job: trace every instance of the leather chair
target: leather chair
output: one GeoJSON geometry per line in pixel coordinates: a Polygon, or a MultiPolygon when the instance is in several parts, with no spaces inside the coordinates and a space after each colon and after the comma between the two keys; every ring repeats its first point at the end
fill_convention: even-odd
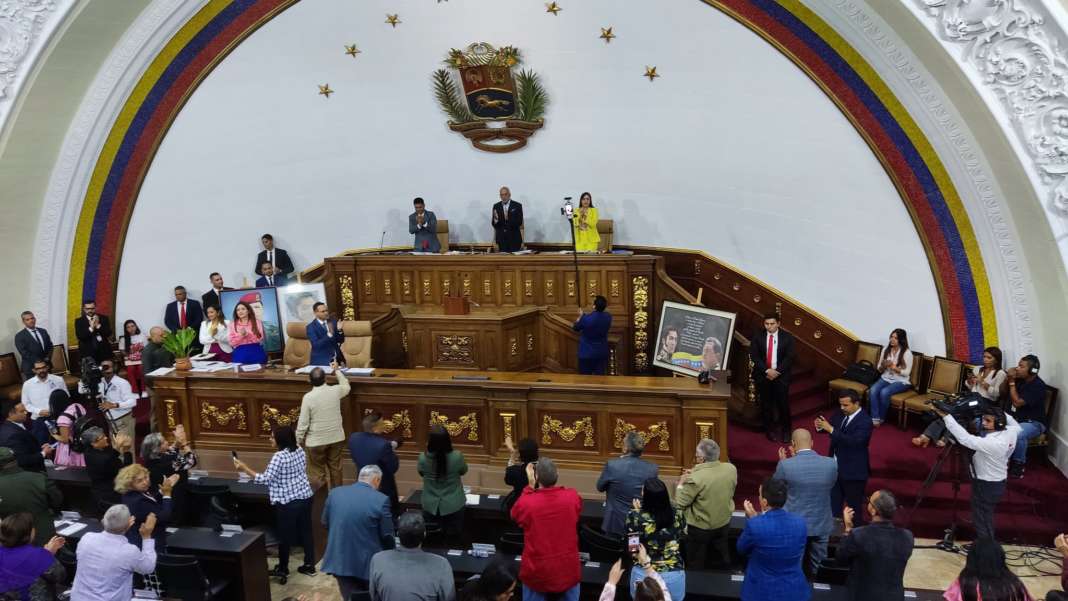
{"type": "Polygon", "coordinates": [[[605,534],[582,523],[579,530],[580,551],[588,552],[591,560],[611,563],[620,558],[624,549],[624,543],[621,538],[605,534]]]}
{"type": "Polygon", "coordinates": [[[599,219],[596,226],[600,237],[600,241],[598,250],[607,253],[612,252],[613,242],[614,221],[610,219],[599,219]]]}
{"type": "Polygon", "coordinates": [[[218,598],[230,583],[228,580],[210,581],[204,573],[197,557],[193,555],[183,555],[163,553],[157,553],[156,567],[155,571],[161,582],[164,593],[163,597],[181,599],[185,601],[206,601],[218,598]]]}
{"type": "Polygon", "coordinates": [[[201,484],[197,481],[189,481],[186,486],[189,509],[187,513],[188,519],[192,519],[192,525],[197,526],[214,528],[223,523],[238,523],[236,504],[232,498],[232,494],[228,485],[201,484]]]}
{"type": "Polygon", "coordinates": [[[501,534],[499,541],[498,548],[501,553],[516,555],[521,555],[524,547],[524,536],[522,531],[517,532],[505,532],[501,534]]]}
{"type": "Polygon", "coordinates": [[[921,394],[921,386],[922,376],[926,367],[924,356],[920,353],[913,351],[913,358],[912,369],[910,373],[910,388],[890,396],[890,409],[898,411],[898,418],[899,427],[903,429],[905,423],[904,416],[905,412],[904,407],[905,401],[921,394]]]}
{"type": "Polygon", "coordinates": [[[286,324],[286,333],[287,337],[283,357],[283,364],[295,368],[307,366],[310,362],[311,344],[307,337],[306,324],[290,322],[286,324]]]}
{"type": "Polygon", "coordinates": [[[447,219],[443,220],[437,220],[436,223],[435,233],[440,245],[440,251],[443,255],[449,251],[449,223],[447,219]]]}
{"type": "Polygon", "coordinates": [[[21,394],[23,379],[14,353],[5,353],[0,356],[0,395],[4,398],[12,400],[17,400],[21,398],[21,394]]]}
{"type": "Polygon", "coordinates": [[[64,567],[66,572],[64,584],[68,586],[72,585],[74,579],[76,574],[77,565],[77,561],[75,549],[76,544],[71,546],[69,539],[68,544],[60,548],[55,555],[55,559],[64,567]]]}
{"type": "Polygon", "coordinates": [[[79,377],[72,374],[69,367],[65,345],[61,343],[54,344],[51,359],[51,373],[62,377],[69,391],[76,391],[80,381],[79,377]]]}
{"type": "Polygon", "coordinates": [[[370,321],[341,321],[340,326],[344,334],[344,339],[341,345],[342,353],[348,367],[365,368],[373,366],[372,349],[372,327],[370,321]]]}
{"type": "Polygon", "coordinates": [[[909,414],[922,414],[930,410],[929,401],[939,399],[961,392],[963,363],[943,357],[934,357],[930,378],[925,392],[911,397],[904,400],[902,408],[901,423],[902,428],[907,427],[907,421],[909,414]]]}
{"type": "MultiPolygon", "coordinates": [[[[860,395],[862,402],[866,401],[867,393],[869,386],[864,384],[843,378],[838,378],[828,382],[828,388],[829,402],[831,406],[837,406],[837,392],[844,390],[852,390],[856,392],[860,395]]],[[[854,362],[867,361],[874,366],[878,365],[883,349],[882,345],[875,344],[862,341],[858,341],[858,345],[854,362]]]]}

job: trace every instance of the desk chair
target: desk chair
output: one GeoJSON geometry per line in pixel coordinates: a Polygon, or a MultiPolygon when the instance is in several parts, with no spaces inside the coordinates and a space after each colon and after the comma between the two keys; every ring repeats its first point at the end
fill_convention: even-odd
{"type": "Polygon", "coordinates": [[[505,532],[501,534],[498,546],[498,551],[502,553],[514,555],[521,555],[524,547],[524,540],[523,531],[517,532],[505,532]]]}
{"type": "Polygon", "coordinates": [[[582,523],[579,533],[580,550],[589,553],[590,559],[595,561],[613,563],[621,557],[624,549],[622,540],[618,537],[607,535],[582,523]]]}
{"type": "Polygon", "coordinates": [[[188,514],[197,517],[193,525],[214,528],[218,527],[222,523],[239,523],[239,518],[237,505],[232,496],[229,486],[224,484],[218,485],[210,485],[200,484],[195,481],[188,481],[187,486],[187,491],[189,502],[189,509],[188,514]]]}
{"type": "Polygon", "coordinates": [[[229,580],[210,581],[205,575],[196,556],[161,553],[157,553],[156,574],[160,581],[166,597],[182,599],[184,601],[207,601],[218,598],[230,583],[229,580]]]}

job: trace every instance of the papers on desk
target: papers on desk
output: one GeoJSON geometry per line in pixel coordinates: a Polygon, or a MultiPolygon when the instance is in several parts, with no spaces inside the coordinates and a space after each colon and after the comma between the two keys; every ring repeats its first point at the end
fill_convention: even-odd
{"type": "Polygon", "coordinates": [[[194,365],[198,362],[202,362],[211,359],[215,356],[215,353],[208,352],[204,352],[193,356],[189,358],[194,364],[194,365]]]}
{"type": "Polygon", "coordinates": [[[148,376],[164,376],[170,374],[176,370],[172,367],[160,367],[155,370],[143,375],[148,376]]]}
{"type": "Polygon", "coordinates": [[[164,530],[169,534],[173,534],[177,532],[179,528],[175,527],[168,527],[164,530]]]}
{"type": "Polygon", "coordinates": [[[734,582],[743,582],[744,580],[744,575],[742,574],[732,574],[731,577],[731,581],[734,582]]]}
{"type": "Polygon", "coordinates": [[[78,522],[69,523],[66,527],[56,529],[57,534],[64,537],[73,535],[78,532],[86,528],[87,526],[86,524],[78,522]]]}
{"type": "Polygon", "coordinates": [[[480,495],[476,494],[466,494],[466,505],[479,505],[480,501],[480,495]]]}
{"type": "Polygon", "coordinates": [[[220,361],[192,361],[192,366],[191,372],[208,373],[233,369],[234,365],[233,363],[220,361]]]}
{"type": "Polygon", "coordinates": [[[828,584],[824,583],[813,583],[813,586],[812,584],[814,590],[830,590],[831,588],[832,587],[828,584]]]}
{"type": "Polygon", "coordinates": [[[327,374],[333,373],[333,368],[328,365],[309,365],[302,367],[295,370],[294,373],[301,374],[307,374],[311,373],[314,369],[318,368],[323,370],[327,374]]]}
{"type": "Polygon", "coordinates": [[[253,372],[262,370],[263,366],[259,364],[240,364],[240,371],[245,372],[253,372]]]}
{"type": "Polygon", "coordinates": [[[746,517],[746,515],[744,511],[735,511],[731,513],[732,517],[746,517]]]}
{"type": "Polygon", "coordinates": [[[348,375],[363,377],[372,377],[376,369],[372,368],[343,368],[341,371],[348,375]]]}
{"type": "Polygon", "coordinates": [[[451,556],[462,556],[463,552],[462,550],[456,549],[451,549],[447,551],[447,554],[451,556]]]}
{"type": "Polygon", "coordinates": [[[515,251],[509,254],[518,255],[528,255],[533,254],[536,252],[535,251],[528,249],[524,249],[526,250],[515,251]]]}
{"type": "Polygon", "coordinates": [[[487,494],[487,499],[492,500],[496,500],[500,499],[500,495],[498,494],[489,494],[488,496],[487,494]]]}

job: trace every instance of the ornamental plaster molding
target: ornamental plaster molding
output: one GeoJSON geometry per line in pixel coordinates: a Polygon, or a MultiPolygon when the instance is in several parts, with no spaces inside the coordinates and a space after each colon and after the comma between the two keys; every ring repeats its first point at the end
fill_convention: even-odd
{"type": "Polygon", "coordinates": [[[67,340],[67,297],[70,262],[79,216],[96,161],[126,99],[150,64],[168,41],[208,0],[153,0],[124,33],[97,73],[69,127],[50,177],[39,221],[34,252],[41,268],[33,270],[30,299],[40,319],[47,322],[57,342],[67,340]]]}
{"type": "Polygon", "coordinates": [[[0,0],[0,127],[5,123],[23,84],[53,34],[61,25],[66,14],[73,6],[73,0],[0,0]]]}

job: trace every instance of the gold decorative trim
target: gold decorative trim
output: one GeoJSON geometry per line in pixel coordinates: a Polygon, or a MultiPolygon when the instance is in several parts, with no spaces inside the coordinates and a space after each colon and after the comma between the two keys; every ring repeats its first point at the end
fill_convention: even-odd
{"type": "Polygon", "coordinates": [[[632,295],[634,310],[633,318],[634,336],[634,366],[637,372],[643,372],[647,370],[649,364],[647,351],[648,347],[648,334],[646,330],[649,322],[649,315],[647,310],[650,302],[649,295],[649,279],[645,276],[635,276],[632,280],[632,295]]]}
{"type": "Polygon", "coordinates": [[[402,295],[406,297],[411,295],[411,277],[405,273],[402,277],[402,295]]]}
{"type": "Polygon", "coordinates": [[[384,295],[388,297],[392,296],[391,283],[391,278],[385,277],[383,280],[383,289],[384,295]]]}
{"type": "Polygon", "coordinates": [[[518,343],[516,337],[510,337],[509,342],[510,356],[514,357],[518,355],[518,343]]]}
{"type": "Polygon", "coordinates": [[[429,424],[432,426],[436,424],[443,426],[450,436],[454,438],[460,436],[466,429],[467,433],[467,439],[472,442],[478,442],[478,429],[477,412],[472,412],[459,417],[455,422],[449,420],[448,416],[437,411],[432,411],[430,417],[429,424]]]}
{"type": "Polygon", "coordinates": [[[693,264],[693,270],[695,275],[700,275],[701,273],[702,263],[700,259],[694,259],[693,264]]]}
{"type": "Polygon", "coordinates": [[[228,409],[223,411],[211,403],[205,402],[201,406],[201,410],[202,428],[206,430],[213,429],[216,425],[220,427],[225,427],[232,421],[237,420],[237,430],[247,430],[246,412],[242,403],[230,405],[228,409]],[[213,418],[215,421],[215,426],[211,423],[213,418]]]}
{"type": "Polygon", "coordinates": [[[840,345],[838,345],[837,347],[836,345],[835,352],[838,354],[843,354],[844,352],[844,348],[840,345]]]}
{"type": "Polygon", "coordinates": [[[403,350],[407,354],[409,349],[408,346],[408,341],[407,330],[402,330],[401,335],[401,342],[403,350]]]}
{"type": "Polygon", "coordinates": [[[615,447],[622,449],[624,438],[629,432],[637,432],[641,437],[643,441],[647,444],[654,439],[659,439],[657,450],[664,451],[670,451],[669,441],[670,437],[667,421],[661,421],[650,425],[647,431],[638,430],[636,426],[625,421],[617,417],[614,432],[615,447]]]}
{"type": "Polygon", "coordinates": [[[813,338],[817,339],[821,339],[823,336],[822,330],[816,329],[813,333],[813,338]]]}
{"type": "Polygon", "coordinates": [[[545,414],[541,428],[543,436],[542,439],[542,444],[547,445],[552,445],[552,439],[550,434],[555,433],[565,442],[572,442],[580,434],[584,434],[583,446],[589,448],[595,447],[593,421],[592,417],[588,416],[575,421],[570,427],[564,427],[562,421],[545,414]]]}
{"type": "Polygon", "coordinates": [[[715,439],[712,433],[717,430],[717,425],[715,421],[699,421],[695,423],[697,430],[697,437],[699,441],[705,439],[715,439]]]}
{"type": "Polygon", "coordinates": [[[803,322],[802,318],[800,317],[796,317],[793,322],[795,326],[800,326],[803,322]]]}
{"type": "Polygon", "coordinates": [[[608,374],[613,376],[617,375],[617,360],[616,349],[614,345],[609,348],[608,374]]]}
{"type": "Polygon", "coordinates": [[[502,420],[502,430],[505,440],[515,440],[514,435],[514,422],[517,414],[513,412],[504,413],[504,412],[499,413],[502,420]]]}
{"type": "Polygon", "coordinates": [[[588,296],[593,297],[598,295],[599,291],[599,280],[595,278],[589,278],[587,282],[587,286],[588,296]]]}
{"type": "Polygon", "coordinates": [[[555,281],[552,275],[548,278],[550,279],[546,279],[544,283],[544,291],[546,297],[552,297],[554,294],[554,285],[555,281]]]}
{"type": "Polygon", "coordinates": [[[762,297],[761,296],[760,294],[755,294],[753,297],[753,302],[758,303],[760,302],[762,297]]]}
{"type": "Polygon", "coordinates": [[[504,296],[509,297],[513,296],[513,282],[511,278],[504,278],[504,296]]]}
{"type": "Polygon", "coordinates": [[[167,424],[169,430],[174,431],[178,425],[177,414],[177,400],[173,399],[165,399],[164,401],[167,424]]]}
{"type": "Polygon", "coordinates": [[[741,287],[740,283],[736,282],[734,282],[731,287],[733,291],[738,291],[742,288],[741,287]]]}
{"type": "Polygon", "coordinates": [[[492,292],[492,283],[490,279],[486,278],[483,282],[483,297],[487,297],[491,296],[492,292]]]}
{"type": "Polygon", "coordinates": [[[443,296],[449,296],[451,291],[451,276],[446,276],[441,279],[442,290],[443,296]]]}
{"type": "MultiPolygon", "coordinates": [[[[412,421],[408,410],[403,410],[394,414],[388,418],[384,416],[380,423],[382,426],[382,432],[388,434],[400,429],[402,438],[409,439],[413,439],[412,421]]],[[[370,414],[373,410],[369,408],[364,408],[364,415],[370,414]]]]}
{"type": "Polygon", "coordinates": [[[534,297],[534,284],[533,280],[528,278],[524,280],[524,297],[534,297]]]}
{"type": "Polygon", "coordinates": [[[432,293],[432,283],[430,278],[424,277],[422,280],[422,288],[424,297],[431,297],[432,293]]]}
{"type": "Polygon", "coordinates": [[[365,296],[373,296],[373,278],[369,275],[365,275],[363,281],[364,292],[365,296]]]}
{"type": "Polygon", "coordinates": [[[722,277],[721,273],[717,272],[713,274],[713,279],[719,281],[722,277]]]}
{"type": "Polygon", "coordinates": [[[613,278],[610,282],[610,296],[615,297],[620,297],[620,283],[618,279],[613,278]]]}
{"type": "Polygon", "coordinates": [[[574,297],[575,295],[576,282],[570,278],[567,282],[567,297],[574,297]]]}
{"type": "Polygon", "coordinates": [[[750,357],[747,361],[747,388],[746,399],[748,403],[756,403],[756,390],[755,381],[753,377],[753,372],[755,364],[750,357]]]}
{"type": "Polygon", "coordinates": [[[526,351],[530,352],[534,351],[535,347],[535,336],[531,333],[526,334],[526,351]]]}
{"type": "Polygon", "coordinates": [[[462,278],[462,295],[470,297],[472,293],[472,284],[471,279],[469,274],[464,274],[462,278]]]}
{"type": "Polygon", "coordinates": [[[295,407],[284,413],[278,409],[273,407],[269,404],[264,404],[261,411],[262,431],[268,434],[272,429],[271,423],[281,426],[285,426],[296,425],[299,419],[300,410],[299,406],[295,407]]]}
{"type": "Polygon", "coordinates": [[[471,336],[451,335],[438,335],[437,361],[443,363],[448,362],[466,364],[474,364],[473,350],[472,345],[473,340],[471,336]]]}
{"type": "Polygon", "coordinates": [[[348,275],[341,275],[338,279],[340,290],[340,294],[342,305],[343,320],[355,320],[356,316],[353,289],[352,291],[353,282],[352,277],[348,275]]]}

